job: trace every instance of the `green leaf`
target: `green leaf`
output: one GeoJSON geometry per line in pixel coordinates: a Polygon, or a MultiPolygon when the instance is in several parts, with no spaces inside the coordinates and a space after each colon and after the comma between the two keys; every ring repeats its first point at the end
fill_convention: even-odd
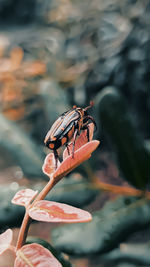
{"type": "Polygon", "coordinates": [[[144,142],[139,135],[135,126],[128,111],[128,107],[123,96],[115,89],[111,87],[109,87],[101,91],[97,99],[97,106],[100,117],[100,123],[105,131],[108,135],[112,141],[112,145],[115,145],[116,153],[118,162],[121,169],[123,173],[125,178],[132,184],[137,187],[142,189],[145,188],[149,178],[150,168],[150,153],[145,149],[144,142]]]}
{"type": "Polygon", "coordinates": [[[17,191],[18,190],[15,190],[11,189],[11,185],[7,185],[9,186],[1,186],[0,189],[0,204],[1,202],[0,209],[0,215],[1,213],[0,220],[0,228],[1,230],[6,229],[6,225],[8,227],[15,227],[20,226],[21,223],[23,218],[24,212],[24,207],[15,205],[14,206],[11,202],[11,200],[17,191]]]}
{"type": "Polygon", "coordinates": [[[8,151],[10,156],[22,169],[25,175],[29,176],[44,177],[44,176],[41,169],[43,163],[44,155],[39,147],[35,144],[33,140],[23,132],[15,122],[12,122],[8,120],[1,114],[0,115],[0,146],[8,151]]]}
{"type": "Polygon", "coordinates": [[[40,93],[43,99],[46,113],[46,115],[49,121],[49,129],[52,124],[60,115],[61,114],[66,111],[66,107],[67,108],[69,109],[69,105],[68,102],[67,97],[63,90],[59,85],[57,82],[49,80],[45,81],[41,83],[40,93]]]}
{"type": "Polygon", "coordinates": [[[80,180],[76,180],[70,177],[64,179],[57,184],[46,198],[52,201],[60,202],[75,206],[80,208],[92,202],[100,191],[94,188],[92,184],[89,183],[85,180],[84,179],[80,180]]]}
{"type": "Polygon", "coordinates": [[[141,243],[139,244],[121,244],[119,248],[117,248],[110,252],[102,255],[99,258],[99,262],[112,263],[125,262],[138,264],[138,266],[150,266],[150,243],[141,244],[141,243]]]}
{"type": "Polygon", "coordinates": [[[39,238],[32,237],[28,237],[27,240],[26,244],[37,243],[48,249],[55,257],[55,259],[56,257],[58,261],[61,262],[62,266],[65,267],[71,267],[72,265],[69,261],[64,258],[63,254],[55,249],[51,244],[44,240],[39,238]]]}
{"type": "Polygon", "coordinates": [[[150,223],[150,201],[143,199],[138,199],[131,197],[121,197],[114,201],[110,201],[99,211],[93,214],[92,213],[93,219],[91,222],[83,224],[68,225],[55,229],[52,234],[52,239],[56,248],[67,253],[72,254],[79,255],[83,255],[95,253],[102,253],[113,249],[123,240],[129,235],[137,230],[139,230],[144,227],[150,223]]]}

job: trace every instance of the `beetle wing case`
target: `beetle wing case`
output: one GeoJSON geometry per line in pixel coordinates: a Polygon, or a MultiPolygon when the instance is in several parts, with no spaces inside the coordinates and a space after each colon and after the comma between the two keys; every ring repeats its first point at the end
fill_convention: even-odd
{"type": "Polygon", "coordinates": [[[73,138],[73,144],[75,144],[75,141],[77,137],[77,135],[80,135],[80,131],[86,129],[87,129],[87,136],[89,135],[87,126],[90,119],[95,125],[95,122],[93,118],[94,117],[89,116],[87,112],[87,110],[93,105],[91,105],[85,108],[83,108],[74,106],[71,110],[64,112],[53,124],[46,136],[44,142],[47,147],[53,150],[56,155],[56,150],[60,147],[64,145],[67,145],[69,141],[73,138]]]}

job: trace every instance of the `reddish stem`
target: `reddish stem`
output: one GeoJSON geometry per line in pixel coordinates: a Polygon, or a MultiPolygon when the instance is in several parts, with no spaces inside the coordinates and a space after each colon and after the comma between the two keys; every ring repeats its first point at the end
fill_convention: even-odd
{"type": "Polygon", "coordinates": [[[30,223],[32,221],[28,214],[28,209],[26,209],[25,215],[23,220],[22,223],[19,233],[18,239],[17,242],[16,250],[20,249],[25,243],[25,242],[27,235],[30,223]]]}
{"type": "Polygon", "coordinates": [[[37,196],[31,205],[29,205],[26,209],[25,215],[23,220],[22,223],[19,234],[16,248],[17,250],[21,248],[25,243],[29,228],[30,224],[32,220],[29,216],[28,211],[28,209],[32,207],[37,201],[42,200],[44,199],[49,192],[53,187],[55,184],[55,182],[53,178],[50,179],[50,180],[43,189],[37,196]]]}

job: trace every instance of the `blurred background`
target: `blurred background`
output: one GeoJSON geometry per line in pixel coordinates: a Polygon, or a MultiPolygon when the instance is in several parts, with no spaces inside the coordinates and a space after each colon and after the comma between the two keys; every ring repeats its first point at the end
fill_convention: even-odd
{"type": "Polygon", "coordinates": [[[61,228],[39,223],[32,225],[29,233],[35,236],[41,233],[41,237],[49,241],[59,250],[71,256],[70,261],[77,267],[99,266],[104,267],[115,266],[119,267],[150,266],[149,244],[150,230],[149,226],[150,218],[149,192],[146,198],[141,198],[141,190],[149,189],[150,155],[150,89],[150,0],[128,0],[91,0],[82,1],[76,0],[12,0],[0,0],[0,7],[0,202],[0,228],[1,232],[9,227],[13,227],[17,237],[19,227],[23,217],[24,209],[13,206],[10,202],[16,191],[23,187],[42,188],[47,179],[41,170],[44,158],[49,151],[44,147],[43,141],[48,130],[60,114],[69,109],[74,105],[84,107],[89,105],[90,100],[94,100],[95,105],[89,112],[95,118],[98,128],[93,137],[101,141],[100,146],[90,160],[81,166],[57,185],[48,198],[57,201],[70,204],[79,207],[83,207],[91,212],[95,212],[92,226],[74,226],[61,228]],[[84,231],[84,237],[80,234],[84,231]]]}

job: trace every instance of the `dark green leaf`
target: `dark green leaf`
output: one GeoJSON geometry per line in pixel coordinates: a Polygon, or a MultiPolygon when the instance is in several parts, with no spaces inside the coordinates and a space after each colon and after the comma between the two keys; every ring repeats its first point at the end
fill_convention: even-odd
{"type": "Polygon", "coordinates": [[[52,238],[54,242],[55,247],[67,253],[79,255],[89,254],[94,253],[102,253],[110,250],[115,247],[131,233],[144,227],[150,223],[150,201],[143,199],[138,199],[131,197],[121,197],[114,201],[109,201],[104,207],[104,208],[94,214],[93,215],[93,219],[90,223],[68,225],[58,228],[53,231],[52,238]]]}
{"type": "Polygon", "coordinates": [[[92,201],[93,201],[96,196],[100,191],[93,188],[92,184],[89,183],[85,180],[77,180],[73,179],[70,177],[66,178],[68,179],[64,179],[55,186],[46,199],[52,200],[53,201],[65,203],[71,205],[78,207],[83,207],[83,206],[88,204],[92,201]]]}
{"type": "Polygon", "coordinates": [[[11,200],[17,191],[18,190],[15,190],[11,189],[11,185],[7,185],[9,186],[1,186],[0,189],[0,204],[1,202],[0,209],[0,215],[1,213],[0,220],[0,229],[2,230],[6,228],[7,227],[16,227],[20,225],[22,221],[24,213],[24,207],[15,205],[14,206],[11,202],[11,200]]]}
{"type": "Polygon", "coordinates": [[[102,262],[113,263],[124,262],[124,263],[126,262],[138,264],[138,266],[150,266],[150,243],[147,243],[143,244],[122,244],[121,243],[120,248],[117,248],[110,252],[102,255],[99,257],[99,261],[102,262]]]}
{"type": "Polygon", "coordinates": [[[64,94],[63,90],[56,81],[46,81],[41,84],[41,88],[40,92],[42,97],[45,104],[45,109],[49,123],[49,129],[52,124],[60,115],[61,114],[66,111],[66,108],[70,109],[69,108],[69,107],[67,99],[66,94],[64,94]]]}
{"type": "Polygon", "coordinates": [[[40,148],[35,144],[33,140],[26,135],[19,127],[15,122],[12,122],[8,120],[1,114],[0,115],[0,146],[8,151],[10,155],[14,160],[22,169],[24,173],[28,176],[44,177],[44,176],[41,169],[42,167],[44,156],[40,148]]]}
{"type": "Polygon", "coordinates": [[[108,134],[112,141],[112,144],[115,145],[118,162],[121,169],[125,177],[130,183],[139,188],[144,188],[148,182],[150,170],[150,154],[145,148],[144,143],[140,136],[139,136],[128,111],[127,103],[126,103],[124,98],[116,89],[109,87],[111,88],[107,88],[100,92],[99,96],[97,98],[97,103],[99,111],[100,118],[100,122],[106,133],[108,134]]]}

